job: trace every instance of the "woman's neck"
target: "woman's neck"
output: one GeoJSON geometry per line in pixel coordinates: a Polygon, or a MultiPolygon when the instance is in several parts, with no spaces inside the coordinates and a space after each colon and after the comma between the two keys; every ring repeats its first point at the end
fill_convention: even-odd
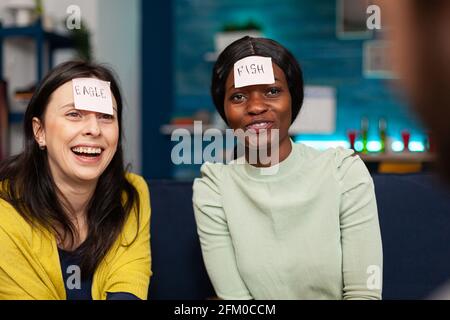
{"type": "Polygon", "coordinates": [[[55,178],[55,183],[59,191],[66,200],[70,206],[73,211],[70,213],[76,217],[85,215],[86,213],[87,206],[94,193],[96,186],[96,182],[89,182],[85,183],[81,182],[79,183],[71,181],[72,182],[56,179],[55,178]]]}
{"type": "Polygon", "coordinates": [[[292,150],[292,144],[288,135],[286,138],[282,140],[277,150],[275,149],[271,149],[270,144],[267,150],[255,149],[251,150],[248,148],[246,148],[245,153],[246,161],[252,165],[259,168],[262,167],[270,167],[276,165],[284,160],[288,157],[292,150]],[[253,159],[249,156],[250,152],[257,152],[256,159],[256,164],[249,161],[253,159]]]}
{"type": "Polygon", "coordinates": [[[59,246],[69,251],[76,249],[86,238],[88,233],[87,210],[88,205],[95,191],[96,186],[96,182],[83,182],[69,181],[55,177],[54,180],[60,194],[59,197],[61,202],[69,204],[69,212],[66,211],[71,222],[76,229],[77,233],[72,241],[64,241],[64,243],[60,243],[59,246]]]}

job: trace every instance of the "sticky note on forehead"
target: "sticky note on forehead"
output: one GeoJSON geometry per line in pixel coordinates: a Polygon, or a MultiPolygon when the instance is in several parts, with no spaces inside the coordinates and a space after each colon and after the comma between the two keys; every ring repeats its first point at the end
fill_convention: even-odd
{"type": "Polygon", "coordinates": [[[234,64],[234,84],[235,88],[238,88],[251,85],[267,84],[271,84],[275,83],[272,61],[270,57],[253,56],[249,56],[238,61],[234,64]]]}
{"type": "Polygon", "coordinates": [[[77,78],[72,80],[74,100],[74,105],[76,109],[91,111],[113,115],[113,109],[112,96],[110,88],[110,82],[100,80],[93,78],[77,78]]]}

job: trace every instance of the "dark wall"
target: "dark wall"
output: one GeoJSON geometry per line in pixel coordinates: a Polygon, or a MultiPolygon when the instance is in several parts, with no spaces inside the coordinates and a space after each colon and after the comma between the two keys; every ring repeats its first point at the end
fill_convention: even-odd
{"type": "Polygon", "coordinates": [[[172,14],[173,10],[171,0],[157,2],[149,1],[141,1],[142,11],[142,68],[141,72],[142,82],[142,135],[143,175],[147,178],[167,178],[171,176],[170,146],[170,139],[160,134],[160,126],[169,121],[173,106],[174,89],[173,84],[173,66],[172,61],[173,49],[172,40],[174,35],[172,14]]]}

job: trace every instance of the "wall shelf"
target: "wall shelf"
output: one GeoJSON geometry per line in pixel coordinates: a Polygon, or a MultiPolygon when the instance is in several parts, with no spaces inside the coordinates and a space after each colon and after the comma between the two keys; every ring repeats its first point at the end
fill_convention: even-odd
{"type": "Polygon", "coordinates": [[[434,153],[424,152],[412,152],[409,151],[405,152],[400,152],[378,153],[366,153],[368,154],[357,153],[364,162],[384,162],[407,163],[415,163],[434,162],[436,157],[434,153]]]}
{"type": "Polygon", "coordinates": [[[48,58],[48,67],[53,68],[53,55],[55,50],[60,49],[73,48],[74,44],[73,40],[68,36],[63,35],[53,32],[46,31],[43,27],[41,19],[38,19],[34,24],[26,27],[3,27],[0,23],[0,78],[3,78],[3,42],[6,38],[17,37],[21,37],[30,38],[36,42],[36,58],[37,74],[38,82],[43,76],[43,72],[44,44],[47,44],[49,49],[48,58]]]}
{"type": "MultiPolygon", "coordinates": [[[[50,32],[44,29],[41,18],[31,25],[24,27],[3,27],[0,22],[0,80],[5,78],[3,66],[4,64],[4,44],[6,39],[15,38],[24,38],[34,42],[36,45],[35,49],[36,71],[36,79],[26,79],[26,82],[33,82],[37,85],[43,77],[45,72],[44,66],[50,69],[54,67],[54,52],[59,49],[74,48],[74,42],[70,36],[59,34],[55,32],[50,32]]],[[[18,131],[24,119],[24,111],[18,111],[23,109],[21,107],[8,111],[8,123],[15,126],[8,126],[9,153],[13,153],[20,150],[16,145],[20,145],[20,140],[23,139],[22,134],[18,131]]],[[[10,101],[20,101],[21,104],[28,104],[28,99],[18,99],[16,98],[7,99],[10,101]]]]}

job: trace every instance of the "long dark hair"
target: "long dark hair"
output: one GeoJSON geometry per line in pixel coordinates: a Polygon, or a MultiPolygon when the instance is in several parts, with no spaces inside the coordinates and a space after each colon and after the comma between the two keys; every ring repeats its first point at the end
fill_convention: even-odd
{"type": "Polygon", "coordinates": [[[51,231],[61,239],[68,237],[73,242],[78,236],[78,232],[69,218],[68,213],[70,207],[66,199],[60,193],[52,177],[49,166],[47,152],[40,149],[35,139],[31,121],[35,116],[42,121],[51,94],[59,87],[75,78],[93,77],[110,82],[111,91],[117,103],[117,112],[119,128],[118,146],[114,156],[109,164],[98,180],[96,188],[87,208],[88,235],[86,239],[76,250],[74,254],[81,260],[80,266],[83,278],[92,275],[99,263],[119,236],[124,226],[126,219],[136,204],[136,215],[139,215],[139,195],[134,186],[126,179],[121,141],[122,129],[122,100],[119,87],[111,70],[103,66],[91,63],[71,61],[61,64],[55,68],[44,78],[35,92],[27,108],[24,119],[24,148],[23,152],[4,161],[0,165],[0,197],[10,203],[24,219],[34,226],[39,225],[51,231]],[[125,200],[122,204],[123,195],[125,200]]]}
{"type": "Polygon", "coordinates": [[[224,108],[225,86],[227,78],[235,63],[243,58],[254,55],[267,57],[271,57],[274,63],[282,69],[285,74],[289,89],[292,101],[291,105],[292,113],[291,123],[295,120],[300,110],[303,103],[304,93],[304,86],[302,70],[298,62],[291,52],[277,42],[273,40],[265,38],[255,38],[246,36],[235,41],[225,48],[219,56],[213,68],[211,90],[211,95],[216,108],[219,113],[225,122],[228,123],[225,114],[224,108]]]}

